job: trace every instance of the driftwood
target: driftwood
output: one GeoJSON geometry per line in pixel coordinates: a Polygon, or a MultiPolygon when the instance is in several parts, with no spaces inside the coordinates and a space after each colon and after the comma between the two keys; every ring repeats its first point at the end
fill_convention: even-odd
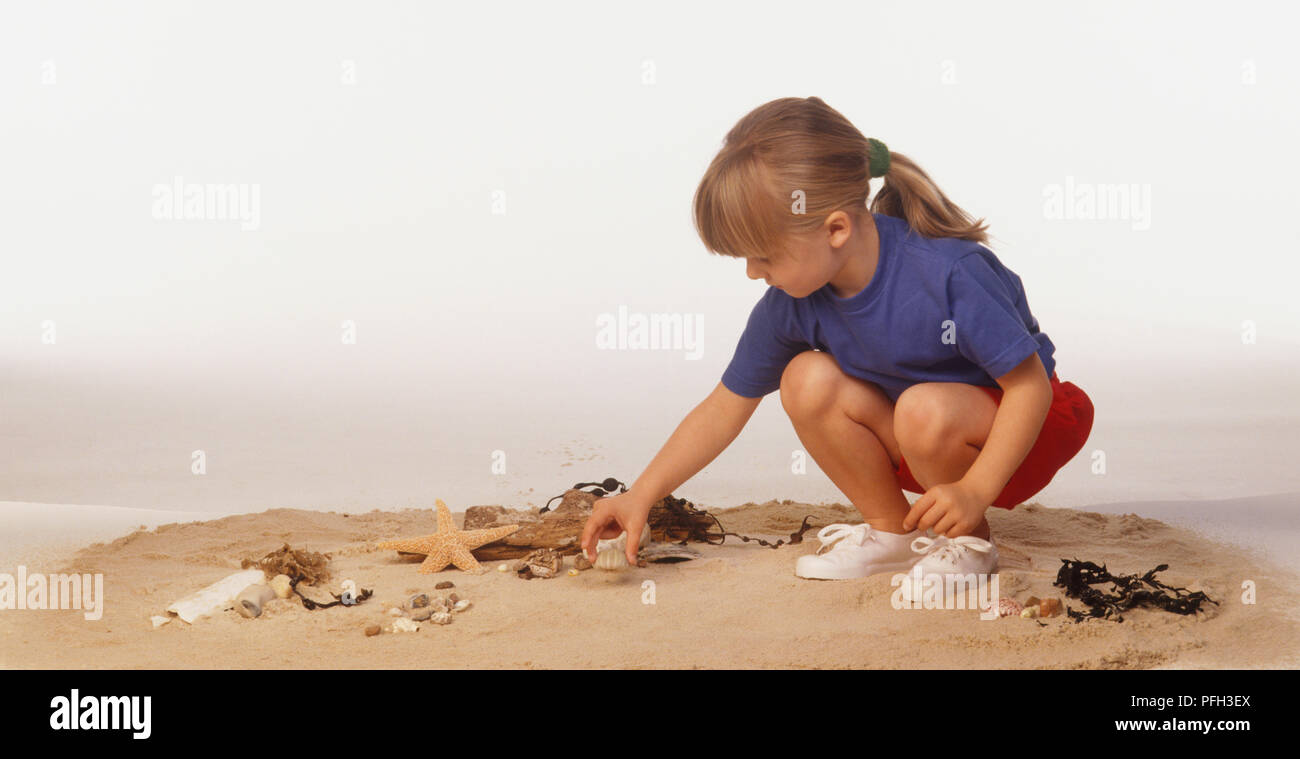
{"type": "MultiPolygon", "coordinates": [[[[522,525],[518,531],[500,540],[473,550],[473,554],[481,561],[491,561],[521,558],[538,549],[554,549],[564,556],[580,553],[579,539],[598,497],[582,490],[568,489],[559,504],[545,513],[539,513],[539,509],[508,509],[502,506],[474,506],[466,509],[463,530],[473,530],[515,524],[522,525]]],[[[651,540],[659,542],[681,542],[688,539],[692,532],[700,534],[716,529],[716,521],[704,512],[690,513],[669,505],[682,503],[670,495],[653,504],[647,518],[651,540]]]]}

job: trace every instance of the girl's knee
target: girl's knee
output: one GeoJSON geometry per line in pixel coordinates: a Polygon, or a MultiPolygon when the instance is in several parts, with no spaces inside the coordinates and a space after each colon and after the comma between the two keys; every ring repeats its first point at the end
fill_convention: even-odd
{"type": "Polygon", "coordinates": [[[845,376],[832,356],[822,351],[809,350],[796,355],[787,365],[781,377],[780,392],[782,405],[791,416],[812,414],[829,407],[834,403],[837,389],[845,376]]]}

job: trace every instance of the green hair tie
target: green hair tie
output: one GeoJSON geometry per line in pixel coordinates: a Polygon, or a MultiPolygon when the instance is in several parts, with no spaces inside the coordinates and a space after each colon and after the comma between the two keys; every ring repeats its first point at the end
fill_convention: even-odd
{"type": "Polygon", "coordinates": [[[872,177],[883,177],[888,173],[890,166],[890,152],[885,143],[874,138],[868,138],[869,152],[869,172],[872,177]]]}

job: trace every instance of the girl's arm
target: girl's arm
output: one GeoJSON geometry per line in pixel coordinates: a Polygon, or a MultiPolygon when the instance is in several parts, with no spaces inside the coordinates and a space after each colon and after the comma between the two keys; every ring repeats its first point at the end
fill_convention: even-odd
{"type": "Polygon", "coordinates": [[[1041,430],[1053,401],[1053,390],[1039,356],[1036,352],[1014,369],[996,380],[1003,390],[1002,399],[983,448],[959,482],[976,494],[984,504],[990,504],[995,500],[1032,448],[1041,430]]]}
{"type": "Polygon", "coordinates": [[[985,444],[964,476],[958,482],[935,485],[913,504],[903,521],[904,530],[933,528],[939,535],[967,535],[980,524],[988,509],[1032,448],[1049,412],[1053,397],[1052,388],[1038,354],[1034,353],[1014,369],[996,379],[1004,392],[985,444]]]}
{"type": "Polygon", "coordinates": [[[629,492],[639,492],[647,507],[675,490],[715,459],[736,438],[756,409],[761,399],[738,396],[719,382],[711,394],[687,415],[638,479],[630,487],[629,492]]]}
{"type": "Polygon", "coordinates": [[[581,537],[581,546],[590,559],[594,559],[597,540],[617,537],[625,529],[628,534],[626,548],[630,564],[635,562],[641,532],[653,504],[676,489],[718,456],[737,437],[762,399],[738,396],[720,382],[710,395],[688,413],[658,453],[626,493],[597,500],[581,537]]]}

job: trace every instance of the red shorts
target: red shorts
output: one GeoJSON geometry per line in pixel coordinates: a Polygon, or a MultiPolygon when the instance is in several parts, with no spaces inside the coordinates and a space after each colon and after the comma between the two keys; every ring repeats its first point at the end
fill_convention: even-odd
{"type": "MultiPolygon", "coordinates": [[[[1090,433],[1093,421],[1094,411],[1090,398],[1072,382],[1060,382],[1054,371],[1050,379],[1053,391],[1053,399],[1050,409],[1036,440],[1026,457],[992,505],[998,507],[1010,509],[1042,490],[1053,478],[1055,474],[1081,450],[1090,433]]],[[[920,494],[927,490],[916,481],[900,454],[900,466],[895,472],[903,489],[920,494]]],[[[980,386],[1000,405],[1002,388],[980,386]]]]}

